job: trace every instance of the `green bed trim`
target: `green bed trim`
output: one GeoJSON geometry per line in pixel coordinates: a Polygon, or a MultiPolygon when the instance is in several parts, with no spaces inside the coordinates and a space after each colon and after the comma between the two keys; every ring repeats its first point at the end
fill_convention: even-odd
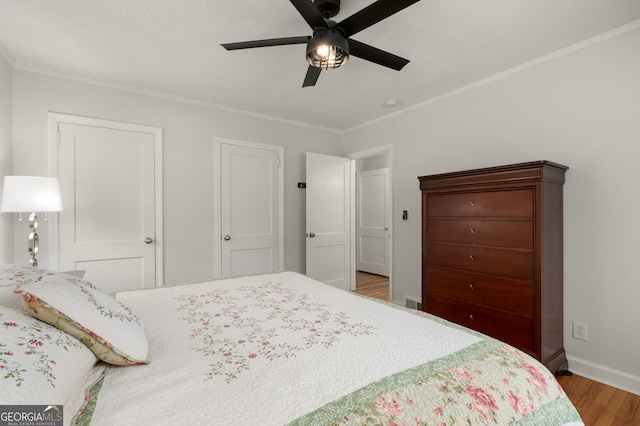
{"type": "Polygon", "coordinates": [[[519,420],[513,423],[514,426],[530,426],[547,425],[550,419],[554,419],[559,425],[562,424],[574,422],[583,423],[579,415],[568,399],[556,399],[535,410],[535,411],[526,417],[519,420]]]}
{"type": "Polygon", "coordinates": [[[104,371],[100,376],[98,380],[88,389],[87,396],[87,400],[83,410],[72,419],[71,425],[76,426],[89,426],[95,409],[99,393],[102,387],[105,376],[104,371]]]}
{"type": "Polygon", "coordinates": [[[289,425],[298,426],[314,424],[332,424],[337,422],[345,416],[368,402],[375,399],[381,395],[414,383],[422,377],[428,377],[434,374],[474,360],[485,354],[497,349],[505,344],[491,339],[487,339],[447,356],[384,378],[361,388],[293,421],[289,425]]]}

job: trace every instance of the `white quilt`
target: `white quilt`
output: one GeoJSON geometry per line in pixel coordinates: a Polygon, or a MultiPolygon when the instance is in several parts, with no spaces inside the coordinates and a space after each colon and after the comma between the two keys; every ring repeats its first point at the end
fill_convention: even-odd
{"type": "Polygon", "coordinates": [[[117,298],[143,318],[149,342],[150,364],[131,367],[109,367],[91,421],[92,425],[139,424],[166,424],[179,418],[181,424],[260,425],[281,425],[292,421],[340,397],[348,395],[369,383],[456,352],[482,340],[474,334],[427,320],[422,316],[370,301],[353,294],[318,283],[296,272],[277,273],[157,289],[118,293],[117,298]]]}

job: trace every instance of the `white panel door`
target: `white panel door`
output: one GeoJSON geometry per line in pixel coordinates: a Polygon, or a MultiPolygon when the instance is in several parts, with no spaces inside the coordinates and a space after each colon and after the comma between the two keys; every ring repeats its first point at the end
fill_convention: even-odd
{"type": "Polygon", "coordinates": [[[103,290],[109,292],[135,288],[154,287],[156,283],[155,162],[155,135],[149,133],[69,123],[59,123],[59,134],[58,171],[64,208],[59,217],[59,269],[64,270],[86,270],[85,278],[103,290]]]}
{"type": "Polygon", "coordinates": [[[263,149],[249,146],[221,143],[220,151],[221,236],[221,273],[223,277],[278,271],[280,263],[280,219],[279,151],[274,149],[263,149]]]}
{"type": "Polygon", "coordinates": [[[389,249],[390,244],[389,225],[391,221],[391,205],[389,197],[390,188],[389,179],[389,168],[357,172],[357,182],[357,270],[389,277],[389,249]]]}
{"type": "Polygon", "coordinates": [[[355,285],[351,263],[351,196],[352,190],[351,186],[352,160],[344,158],[311,153],[307,153],[306,164],[306,178],[307,182],[306,201],[306,272],[308,276],[336,287],[348,290],[353,290],[355,285]]]}

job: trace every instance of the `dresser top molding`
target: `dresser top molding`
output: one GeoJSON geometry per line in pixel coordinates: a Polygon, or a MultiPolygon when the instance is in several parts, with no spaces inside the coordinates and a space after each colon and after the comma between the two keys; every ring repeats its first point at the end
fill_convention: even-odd
{"type": "Polygon", "coordinates": [[[471,184],[498,183],[519,183],[527,181],[542,181],[562,185],[564,182],[564,176],[565,172],[570,167],[548,161],[535,161],[531,162],[523,163],[446,173],[423,176],[418,177],[421,191],[435,188],[454,187],[471,184]]]}

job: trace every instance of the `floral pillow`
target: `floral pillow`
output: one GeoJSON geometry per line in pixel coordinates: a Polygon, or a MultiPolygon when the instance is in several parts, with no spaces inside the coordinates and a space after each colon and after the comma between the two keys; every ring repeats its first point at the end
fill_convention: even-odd
{"type": "Polygon", "coordinates": [[[19,404],[64,405],[77,390],[96,363],[95,355],[75,338],[22,312],[0,305],[0,405],[19,404]]]}
{"type": "Polygon", "coordinates": [[[21,294],[28,313],[74,336],[87,346],[98,358],[108,363],[123,366],[140,364],[148,362],[148,343],[141,320],[138,316],[111,296],[103,292],[90,283],[81,279],[60,274],[44,278],[39,282],[25,284],[14,290],[21,294]]]}
{"type": "Polygon", "coordinates": [[[6,306],[20,311],[24,311],[24,307],[20,296],[14,293],[14,289],[20,285],[32,282],[37,282],[48,276],[56,274],[55,272],[48,271],[32,267],[19,265],[0,265],[0,306],[6,306]]]}

